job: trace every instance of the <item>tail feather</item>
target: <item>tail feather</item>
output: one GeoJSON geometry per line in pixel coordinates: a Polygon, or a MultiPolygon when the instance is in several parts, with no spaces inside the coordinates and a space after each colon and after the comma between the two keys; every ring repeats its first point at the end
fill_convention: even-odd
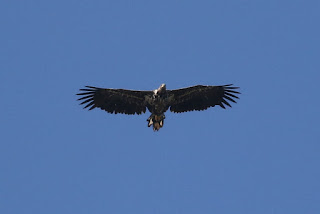
{"type": "Polygon", "coordinates": [[[148,126],[149,128],[152,124],[154,132],[155,131],[159,131],[158,130],[163,127],[164,123],[165,116],[164,114],[160,115],[156,115],[152,114],[147,120],[148,122],[148,126]]]}

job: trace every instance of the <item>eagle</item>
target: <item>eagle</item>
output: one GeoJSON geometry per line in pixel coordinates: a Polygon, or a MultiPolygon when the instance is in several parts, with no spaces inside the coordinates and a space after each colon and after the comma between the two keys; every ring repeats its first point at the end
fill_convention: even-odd
{"type": "Polygon", "coordinates": [[[118,113],[130,115],[145,113],[147,108],[151,113],[150,117],[147,119],[148,127],[153,126],[153,131],[157,131],[164,126],[165,112],[170,108],[170,112],[179,113],[193,111],[201,111],[217,105],[224,109],[227,106],[231,107],[230,102],[236,103],[235,99],[240,99],[236,94],[241,94],[238,91],[239,87],[234,87],[233,84],[215,86],[199,85],[173,90],[167,90],[165,84],[161,84],[158,89],[151,91],[144,91],[120,89],[102,88],[90,86],[80,89],[81,93],[76,94],[82,96],[77,100],[82,101],[80,105],[86,104],[83,109],[88,108],[91,110],[95,108],[99,108],[107,112],[116,114],[118,113]]]}

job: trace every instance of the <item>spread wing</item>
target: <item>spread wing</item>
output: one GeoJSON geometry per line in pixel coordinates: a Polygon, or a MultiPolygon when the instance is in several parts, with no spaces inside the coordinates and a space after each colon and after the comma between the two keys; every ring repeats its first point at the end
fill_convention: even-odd
{"type": "Polygon", "coordinates": [[[228,85],[218,86],[208,86],[198,85],[186,88],[168,91],[169,96],[173,96],[170,109],[172,112],[179,113],[189,111],[198,110],[198,111],[207,109],[208,108],[217,105],[225,109],[225,105],[231,107],[230,102],[236,103],[235,99],[240,99],[234,94],[239,94],[241,93],[235,90],[239,87],[232,87],[232,83],[228,85]]]}
{"type": "Polygon", "coordinates": [[[89,110],[91,110],[97,107],[110,113],[115,113],[115,114],[119,113],[128,114],[140,114],[146,112],[146,107],[145,96],[151,96],[153,91],[137,91],[121,89],[107,89],[89,86],[85,86],[87,87],[79,90],[83,93],[76,94],[82,96],[82,97],[77,100],[83,100],[81,104],[87,104],[83,107],[86,108],[90,107],[89,110]]]}

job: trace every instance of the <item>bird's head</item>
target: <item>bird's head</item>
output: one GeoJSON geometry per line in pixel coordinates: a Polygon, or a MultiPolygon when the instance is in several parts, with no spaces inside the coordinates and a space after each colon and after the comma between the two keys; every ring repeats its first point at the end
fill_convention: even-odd
{"type": "Polygon", "coordinates": [[[166,84],[162,83],[164,84],[161,84],[158,90],[159,91],[165,91],[166,89],[166,84]]]}
{"type": "Polygon", "coordinates": [[[160,96],[166,92],[166,85],[165,84],[161,84],[159,88],[155,90],[154,89],[154,93],[156,96],[160,96]]]}

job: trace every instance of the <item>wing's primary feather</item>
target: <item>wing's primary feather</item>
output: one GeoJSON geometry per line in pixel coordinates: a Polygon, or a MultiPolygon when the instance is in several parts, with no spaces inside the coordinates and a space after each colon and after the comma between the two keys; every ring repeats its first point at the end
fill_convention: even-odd
{"type": "Polygon", "coordinates": [[[234,94],[239,94],[241,93],[235,90],[240,87],[232,87],[232,84],[227,85],[217,86],[210,86],[198,85],[186,88],[167,91],[171,96],[173,95],[172,103],[171,104],[170,111],[177,113],[196,110],[201,111],[199,110],[204,110],[210,107],[214,107],[215,105],[219,105],[220,107],[225,108],[224,104],[230,107],[232,107],[228,101],[235,103],[237,102],[233,99],[240,99],[234,94]]]}
{"type": "Polygon", "coordinates": [[[83,100],[80,105],[86,104],[84,108],[89,108],[89,110],[96,108],[100,108],[110,113],[115,113],[115,114],[119,113],[128,114],[138,114],[145,113],[146,109],[145,96],[148,96],[152,94],[152,91],[137,91],[121,89],[107,89],[89,86],[85,86],[87,87],[79,90],[83,92],[76,94],[82,96],[77,100],[83,100]]]}

